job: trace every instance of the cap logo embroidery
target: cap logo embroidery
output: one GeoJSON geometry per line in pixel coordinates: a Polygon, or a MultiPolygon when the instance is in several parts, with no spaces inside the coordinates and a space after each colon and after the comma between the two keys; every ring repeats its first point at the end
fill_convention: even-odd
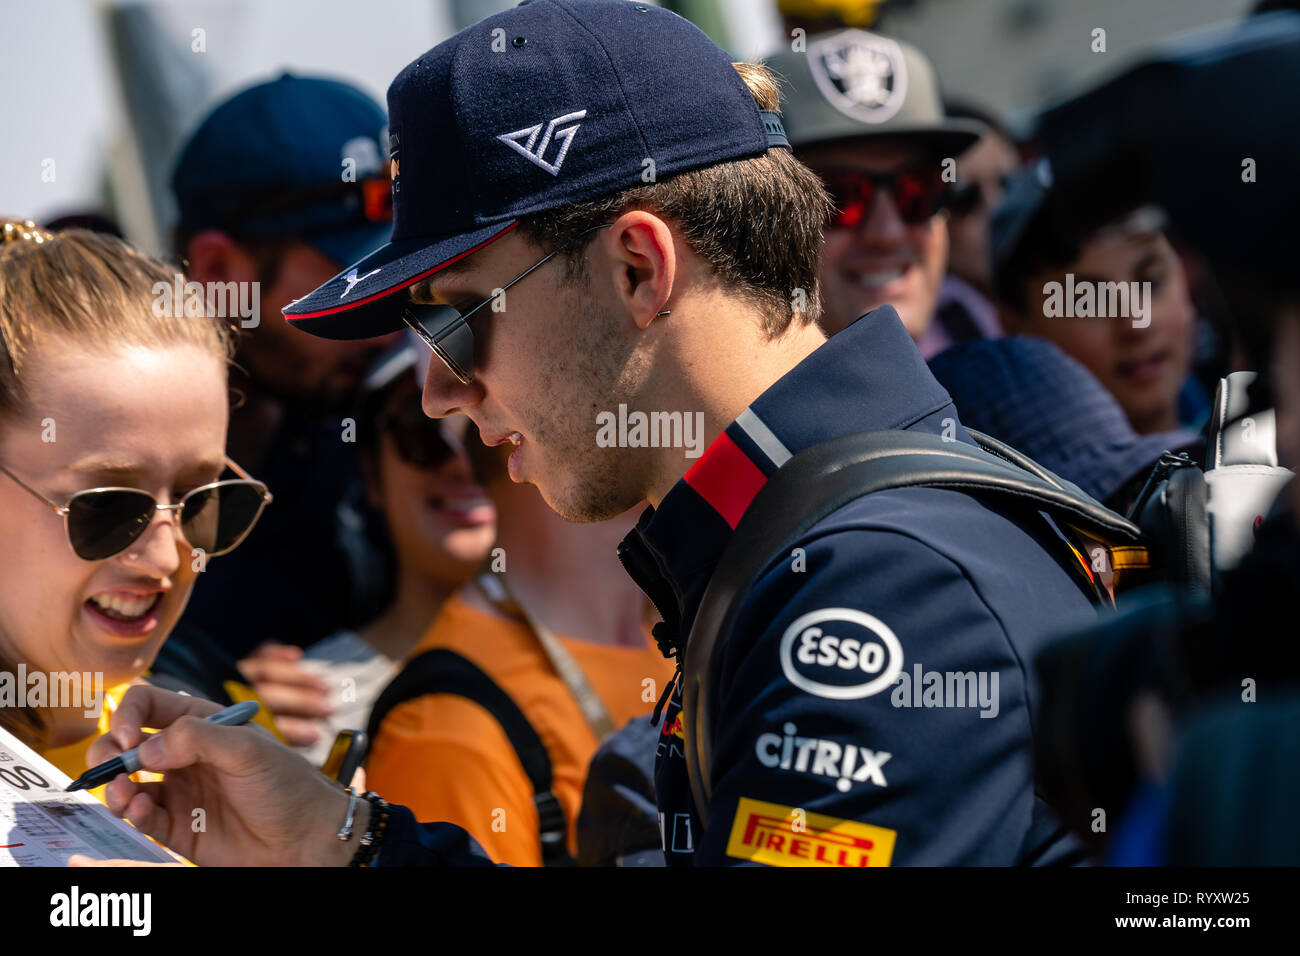
{"type": "Polygon", "coordinates": [[[573,138],[581,124],[577,123],[563,128],[557,128],[561,124],[584,118],[588,112],[584,109],[553,118],[546,125],[544,134],[538,143],[538,136],[542,129],[541,123],[509,133],[499,134],[496,138],[553,176],[557,175],[571,145],[573,138]],[[553,136],[561,144],[553,163],[545,161],[544,156],[553,136]]]}
{"type": "Polygon", "coordinates": [[[862,31],[853,30],[810,43],[808,51],[810,71],[821,93],[831,105],[844,114],[861,122],[876,124],[886,122],[898,112],[906,98],[907,78],[902,50],[894,41],[862,31]]]}
{"type": "Polygon", "coordinates": [[[358,277],[355,267],[343,277],[347,284],[344,292],[340,295],[340,299],[346,297],[353,289],[356,284],[379,273],[382,270],[378,268],[365,275],[358,277]]]}

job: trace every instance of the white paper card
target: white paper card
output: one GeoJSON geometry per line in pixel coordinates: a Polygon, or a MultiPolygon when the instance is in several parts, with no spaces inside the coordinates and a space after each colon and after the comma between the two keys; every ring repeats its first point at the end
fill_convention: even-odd
{"type": "Polygon", "coordinates": [[[72,780],[10,734],[0,728],[0,866],[64,866],[71,855],[80,854],[99,859],[127,859],[163,863],[178,860],[124,821],[115,816],[88,791],[63,792],[72,780]]]}

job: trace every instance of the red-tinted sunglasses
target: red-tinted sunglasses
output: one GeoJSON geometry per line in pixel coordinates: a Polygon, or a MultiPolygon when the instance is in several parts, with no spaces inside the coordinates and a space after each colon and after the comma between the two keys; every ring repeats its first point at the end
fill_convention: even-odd
{"type": "Polygon", "coordinates": [[[874,174],[853,170],[827,170],[820,174],[835,205],[835,211],[829,223],[829,228],[856,229],[868,218],[878,188],[888,189],[903,221],[910,225],[918,225],[928,220],[943,207],[948,191],[937,166],[927,166],[899,170],[886,174],[874,174]]]}

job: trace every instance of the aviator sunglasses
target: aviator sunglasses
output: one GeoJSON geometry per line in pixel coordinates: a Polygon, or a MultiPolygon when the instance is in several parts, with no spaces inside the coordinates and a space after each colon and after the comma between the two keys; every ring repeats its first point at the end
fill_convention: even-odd
{"type": "Polygon", "coordinates": [[[853,170],[827,170],[819,173],[836,208],[828,227],[850,229],[857,228],[867,219],[878,189],[884,188],[889,191],[904,223],[916,225],[926,222],[944,207],[949,191],[939,168],[928,165],[899,170],[886,174],[874,174],[853,170]]]}
{"type": "Polygon", "coordinates": [[[123,552],[149,528],[157,511],[179,512],[182,533],[186,541],[209,556],[225,554],[237,546],[250,532],[265,506],[273,500],[265,485],[254,479],[227,457],[226,463],[240,478],[206,484],[189,491],[177,502],[164,506],[144,490],[120,487],[102,487],[75,492],[62,507],[34,489],[1,464],[0,470],[64,518],[69,543],[78,557],[88,561],[101,561],[123,552]]]}
{"type": "MultiPolygon", "coordinates": [[[[475,342],[474,335],[468,323],[470,319],[491,303],[502,293],[558,255],[560,250],[553,250],[497,290],[489,297],[464,313],[450,305],[407,304],[401,318],[447,366],[462,384],[473,384],[475,342]]],[[[604,223],[583,231],[578,238],[610,225],[604,223]]]]}

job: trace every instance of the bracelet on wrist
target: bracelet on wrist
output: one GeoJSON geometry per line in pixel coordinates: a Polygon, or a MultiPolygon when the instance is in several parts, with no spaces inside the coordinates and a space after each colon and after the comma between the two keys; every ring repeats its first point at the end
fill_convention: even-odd
{"type": "Polygon", "coordinates": [[[388,830],[392,808],[383,798],[373,791],[367,791],[363,796],[370,804],[371,810],[366,831],[361,838],[358,848],[349,865],[353,867],[371,867],[377,859],[388,830]]]}
{"type": "Polygon", "coordinates": [[[358,796],[350,786],[345,791],[349,796],[349,804],[344,824],[337,834],[337,839],[343,843],[351,839],[355,818],[355,811],[358,800],[358,796]]]}

